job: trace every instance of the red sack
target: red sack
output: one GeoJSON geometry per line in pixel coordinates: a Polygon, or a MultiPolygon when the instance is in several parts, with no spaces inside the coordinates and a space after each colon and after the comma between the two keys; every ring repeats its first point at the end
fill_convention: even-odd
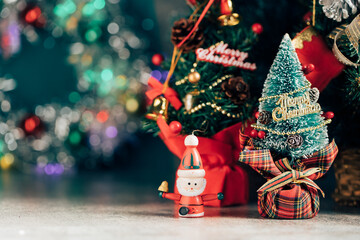
{"type": "Polygon", "coordinates": [[[324,148],[312,154],[310,158],[298,160],[291,166],[286,158],[274,161],[269,150],[261,150],[243,151],[240,155],[239,161],[247,164],[262,175],[268,180],[258,191],[258,210],[261,216],[267,218],[298,219],[311,218],[317,215],[320,206],[319,197],[319,191],[323,194],[321,190],[313,181],[323,176],[331,166],[338,152],[338,149],[334,141],[333,141],[324,148]]]}
{"type": "MultiPolygon", "coordinates": [[[[246,204],[248,201],[248,176],[244,169],[237,165],[239,155],[241,150],[238,134],[243,124],[242,123],[238,123],[219,132],[210,138],[198,137],[199,141],[198,150],[202,159],[203,165],[206,172],[205,178],[207,182],[207,184],[203,194],[208,194],[221,192],[225,195],[223,200],[216,200],[204,203],[208,206],[225,206],[241,204],[246,204]]],[[[184,140],[186,136],[172,134],[168,129],[168,126],[163,118],[159,118],[157,122],[160,128],[161,132],[160,136],[170,151],[176,155],[180,159],[185,151],[184,140]]],[[[249,134],[253,120],[249,120],[244,123],[246,133],[249,134]]],[[[175,188],[175,193],[178,193],[176,186],[175,188]]]]}
{"type": "Polygon", "coordinates": [[[319,34],[310,26],[308,26],[295,36],[292,42],[296,50],[299,59],[302,65],[305,66],[312,63],[315,67],[314,71],[313,71],[306,75],[306,78],[311,82],[312,86],[318,88],[320,92],[327,86],[330,81],[341,73],[344,68],[344,65],[338,61],[331,50],[327,46],[325,42],[319,34]]]}

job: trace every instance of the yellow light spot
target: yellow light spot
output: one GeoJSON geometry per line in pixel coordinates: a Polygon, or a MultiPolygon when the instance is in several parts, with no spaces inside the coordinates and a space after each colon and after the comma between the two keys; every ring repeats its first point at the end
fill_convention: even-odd
{"type": "Polygon", "coordinates": [[[67,31],[71,31],[76,29],[78,25],[78,19],[74,17],[69,17],[71,18],[67,21],[66,25],[66,29],[67,31]]]}
{"type": "Polygon", "coordinates": [[[91,55],[87,54],[84,54],[81,59],[82,64],[85,66],[87,66],[91,64],[93,60],[91,55]]]}
{"type": "Polygon", "coordinates": [[[126,108],[128,112],[133,112],[137,111],[137,110],[139,106],[139,104],[137,100],[133,98],[131,98],[127,100],[126,103],[126,108]]]}
{"type": "Polygon", "coordinates": [[[14,161],[14,157],[13,154],[9,153],[6,154],[2,157],[0,161],[0,165],[2,169],[6,170],[10,168],[14,161]]]}

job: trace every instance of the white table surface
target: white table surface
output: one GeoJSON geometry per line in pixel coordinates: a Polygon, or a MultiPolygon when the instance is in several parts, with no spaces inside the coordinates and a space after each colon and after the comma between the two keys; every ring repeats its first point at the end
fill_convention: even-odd
{"type": "Polygon", "coordinates": [[[330,201],[322,200],[320,213],[315,218],[307,220],[271,220],[261,218],[257,211],[256,203],[244,206],[221,208],[206,208],[204,218],[192,219],[174,218],[174,204],[168,199],[158,199],[155,185],[151,183],[134,183],[105,178],[101,176],[97,178],[78,177],[71,180],[44,178],[31,179],[32,177],[1,175],[2,187],[0,195],[0,240],[25,239],[34,240],[49,239],[74,240],[83,239],[90,240],[127,239],[269,239],[360,239],[360,209],[344,209],[336,207],[330,201]]]}

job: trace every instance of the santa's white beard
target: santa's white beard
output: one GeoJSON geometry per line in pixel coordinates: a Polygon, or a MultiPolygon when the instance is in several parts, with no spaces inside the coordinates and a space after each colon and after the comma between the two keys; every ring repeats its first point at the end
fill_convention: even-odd
{"type": "Polygon", "coordinates": [[[201,177],[202,185],[200,189],[192,189],[194,190],[189,189],[185,189],[184,186],[185,185],[186,187],[187,181],[188,183],[187,178],[183,178],[179,177],[176,182],[176,185],[179,193],[184,196],[197,196],[202,194],[206,186],[206,179],[201,177]]]}

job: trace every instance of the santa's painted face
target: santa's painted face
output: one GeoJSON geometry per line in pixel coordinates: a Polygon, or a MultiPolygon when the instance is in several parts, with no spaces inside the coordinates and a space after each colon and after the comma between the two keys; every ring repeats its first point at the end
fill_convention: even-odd
{"type": "Polygon", "coordinates": [[[204,178],[187,178],[179,177],[176,182],[176,185],[178,190],[181,195],[188,196],[195,196],[200,195],[204,191],[206,184],[206,179],[204,178]]]}

